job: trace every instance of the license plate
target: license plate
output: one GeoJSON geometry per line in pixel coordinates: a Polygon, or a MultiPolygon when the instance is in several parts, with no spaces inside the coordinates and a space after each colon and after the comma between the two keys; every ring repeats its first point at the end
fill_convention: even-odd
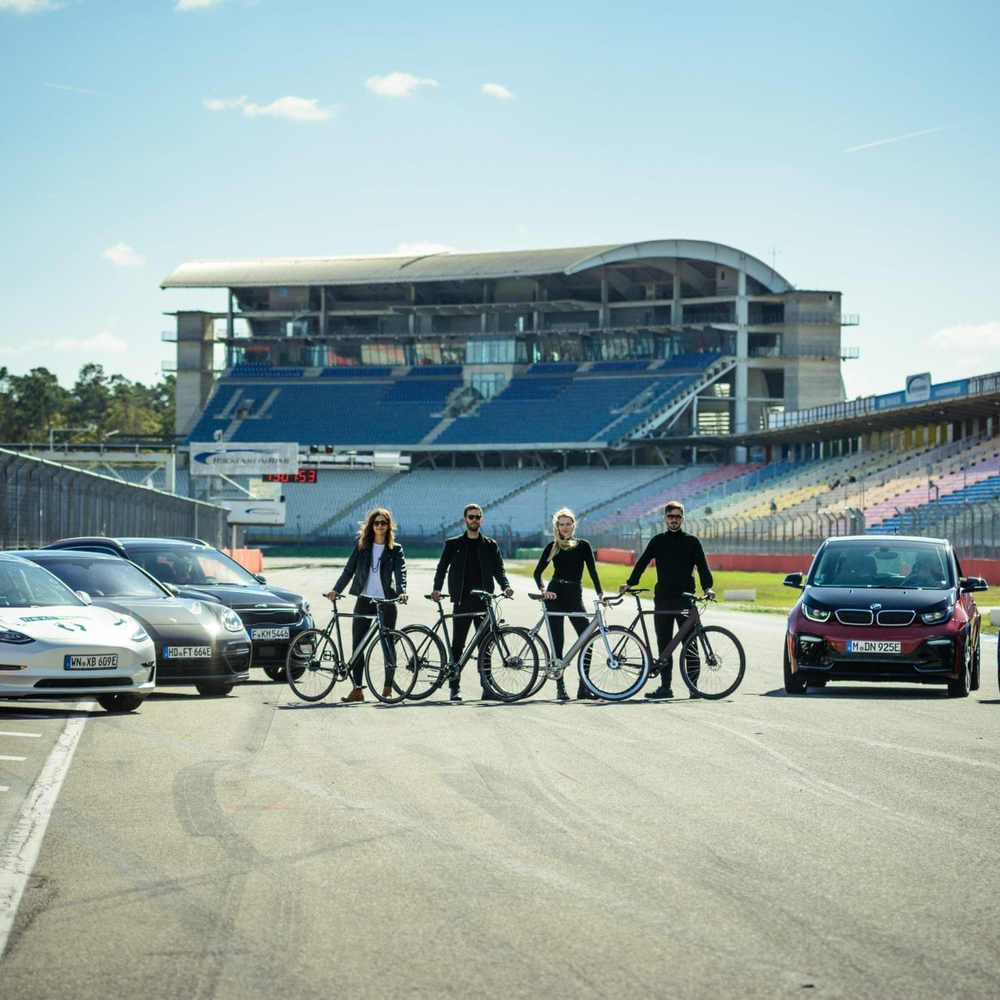
{"type": "Polygon", "coordinates": [[[859,640],[847,640],[847,652],[858,653],[868,653],[899,654],[901,651],[901,643],[897,641],[859,640]]]}
{"type": "Polygon", "coordinates": [[[165,658],[174,659],[197,658],[207,658],[211,656],[211,646],[183,646],[181,647],[165,647],[164,652],[165,658]]]}
{"type": "Polygon", "coordinates": [[[118,654],[87,654],[85,655],[65,655],[64,660],[64,670],[92,670],[113,669],[117,668],[118,654]]]}
{"type": "Polygon", "coordinates": [[[286,639],[290,638],[290,631],[288,627],[282,628],[255,628],[251,630],[251,638],[255,640],[263,640],[286,639]]]}

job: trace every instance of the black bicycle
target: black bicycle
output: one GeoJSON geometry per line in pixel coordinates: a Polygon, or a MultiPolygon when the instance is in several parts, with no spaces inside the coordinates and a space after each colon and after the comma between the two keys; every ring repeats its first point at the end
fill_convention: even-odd
{"type": "Polygon", "coordinates": [[[670,614],[681,619],[679,626],[659,658],[652,662],[647,672],[635,669],[628,675],[614,668],[614,658],[592,655],[582,675],[586,685],[600,697],[621,699],[636,694],[649,678],[660,673],[668,657],[680,647],[680,669],[681,677],[693,696],[710,700],[722,699],[733,693],[743,680],[746,666],[745,652],[738,638],[727,629],[720,626],[703,624],[700,609],[713,599],[685,592],[689,607],[681,611],[659,611],[642,607],[640,596],[646,588],[631,588],[625,592],[635,598],[637,609],[635,618],[624,631],[636,638],[648,649],[652,649],[645,619],[650,616],[670,614]]]}
{"type": "Polygon", "coordinates": [[[376,616],[362,616],[338,612],[335,601],[331,619],[323,630],[311,629],[298,634],[290,645],[285,664],[287,682],[297,696],[305,701],[316,702],[326,697],[338,681],[349,678],[355,666],[363,660],[365,680],[372,694],[381,702],[391,704],[402,702],[410,693],[417,678],[417,652],[411,639],[401,631],[387,628],[383,618],[383,606],[400,600],[371,598],[376,607],[376,616]],[[341,618],[351,619],[356,617],[370,618],[371,624],[349,658],[345,656],[341,630],[341,618]]]}
{"type": "Polygon", "coordinates": [[[416,624],[408,625],[402,630],[414,643],[417,655],[417,671],[408,698],[425,699],[441,688],[444,683],[458,677],[462,668],[478,653],[477,664],[483,688],[500,700],[510,702],[524,697],[532,691],[539,671],[539,652],[527,630],[505,624],[497,611],[497,605],[506,595],[476,590],[472,594],[483,598],[483,610],[472,613],[446,614],[442,602],[446,595],[436,602],[440,617],[433,627],[416,624]],[[482,618],[457,663],[450,658],[451,643],[447,621],[458,617],[482,618]]]}

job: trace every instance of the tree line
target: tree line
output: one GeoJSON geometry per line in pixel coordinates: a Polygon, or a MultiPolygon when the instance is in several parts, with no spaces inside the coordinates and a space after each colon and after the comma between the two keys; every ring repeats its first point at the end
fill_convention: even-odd
{"type": "Polygon", "coordinates": [[[148,387],[117,374],[108,375],[100,364],[88,363],[82,367],[72,389],[63,388],[54,374],[44,367],[35,368],[23,375],[12,375],[6,367],[0,367],[0,441],[10,444],[63,443],[97,443],[138,440],[172,442],[174,438],[175,375],[165,374],[161,382],[148,387]]]}

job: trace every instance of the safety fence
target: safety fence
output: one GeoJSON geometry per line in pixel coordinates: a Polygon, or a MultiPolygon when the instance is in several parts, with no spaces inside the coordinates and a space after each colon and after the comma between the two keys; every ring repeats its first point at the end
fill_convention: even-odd
{"type": "Polygon", "coordinates": [[[0,501],[4,515],[0,531],[0,547],[5,550],[34,548],[64,537],[87,535],[116,536],[176,536],[200,538],[216,546],[227,545],[227,511],[217,506],[11,451],[0,449],[0,501]]]}

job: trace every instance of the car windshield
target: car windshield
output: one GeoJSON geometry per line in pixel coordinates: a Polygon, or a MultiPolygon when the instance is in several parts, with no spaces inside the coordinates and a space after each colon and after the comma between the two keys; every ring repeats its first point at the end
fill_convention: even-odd
{"type": "Polygon", "coordinates": [[[67,558],[47,558],[39,564],[57,576],[73,590],[85,591],[93,598],[141,598],[166,599],[164,592],[132,563],[116,557],[101,559],[67,558]]]}
{"type": "Polygon", "coordinates": [[[43,569],[27,561],[16,562],[12,561],[0,561],[0,607],[29,607],[80,606],[84,603],[73,591],[57,578],[43,569]]]}
{"type": "Polygon", "coordinates": [[[886,588],[941,590],[953,586],[951,563],[944,548],[920,543],[890,543],[874,541],[864,545],[827,545],[812,572],[810,585],[820,587],[886,588]]]}
{"type": "Polygon", "coordinates": [[[129,557],[161,582],[185,586],[203,587],[220,585],[259,586],[259,581],[239,564],[218,550],[207,547],[202,548],[186,547],[173,548],[167,547],[130,547],[129,557]]]}

